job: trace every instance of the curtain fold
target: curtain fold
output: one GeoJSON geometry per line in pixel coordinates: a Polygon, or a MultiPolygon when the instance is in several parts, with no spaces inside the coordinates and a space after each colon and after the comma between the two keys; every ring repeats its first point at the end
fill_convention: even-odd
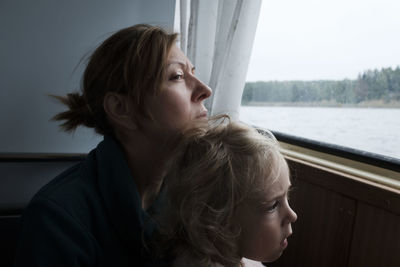
{"type": "Polygon", "coordinates": [[[187,54],[187,30],[188,24],[187,26],[188,16],[188,0],[180,0],[179,7],[180,11],[180,47],[184,54],[187,54]]]}
{"type": "Polygon", "coordinates": [[[253,45],[262,0],[180,0],[181,47],[195,66],[197,76],[204,82],[210,86],[213,91],[213,95],[206,102],[206,106],[209,111],[210,115],[223,113],[228,114],[235,120],[239,118],[239,110],[249,62],[253,45]]]}

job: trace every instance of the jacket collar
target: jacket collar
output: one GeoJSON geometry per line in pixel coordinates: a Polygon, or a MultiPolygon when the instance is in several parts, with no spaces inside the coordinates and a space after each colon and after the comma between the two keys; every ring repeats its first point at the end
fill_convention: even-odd
{"type": "MultiPolygon", "coordinates": [[[[130,249],[136,250],[143,247],[143,237],[147,239],[151,236],[155,228],[155,223],[147,212],[142,209],[142,203],[133,177],[132,176],[121,147],[115,139],[109,136],[105,136],[104,140],[97,146],[95,154],[97,163],[98,187],[110,220],[118,236],[126,245],[130,249]]],[[[149,211],[157,208],[155,207],[161,204],[160,194],[149,211]]]]}

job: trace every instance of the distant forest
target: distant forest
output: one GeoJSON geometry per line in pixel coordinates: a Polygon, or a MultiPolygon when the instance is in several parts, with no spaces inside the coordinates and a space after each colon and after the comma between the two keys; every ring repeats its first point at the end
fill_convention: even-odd
{"type": "Polygon", "coordinates": [[[394,69],[390,68],[383,68],[380,70],[368,70],[363,73],[359,74],[357,80],[352,80],[346,79],[337,81],[329,80],[307,81],[284,81],[252,82],[246,83],[242,99],[242,105],[257,105],[257,103],[290,103],[294,104],[299,103],[320,103],[349,104],[356,104],[363,102],[379,101],[385,103],[393,101],[400,102],[400,65],[394,69]]]}

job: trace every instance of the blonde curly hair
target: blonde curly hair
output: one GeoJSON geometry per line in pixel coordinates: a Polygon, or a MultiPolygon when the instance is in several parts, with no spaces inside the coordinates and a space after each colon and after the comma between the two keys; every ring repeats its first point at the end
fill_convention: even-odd
{"type": "Polygon", "coordinates": [[[193,127],[185,133],[175,158],[166,177],[166,203],[160,218],[160,231],[164,245],[170,248],[170,252],[175,256],[190,258],[200,266],[212,266],[216,263],[226,266],[241,266],[241,257],[237,242],[241,229],[235,220],[235,213],[239,204],[253,196],[260,193],[277,180],[276,173],[271,170],[283,159],[278,143],[272,134],[266,133],[239,122],[232,122],[228,119],[218,123],[212,123],[206,127],[193,127]]]}

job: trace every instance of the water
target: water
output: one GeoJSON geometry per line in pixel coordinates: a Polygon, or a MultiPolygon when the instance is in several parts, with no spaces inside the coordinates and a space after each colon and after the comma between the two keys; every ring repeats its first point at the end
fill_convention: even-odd
{"type": "Polygon", "coordinates": [[[321,107],[252,107],[242,106],[240,112],[240,119],[251,124],[272,130],[316,140],[340,145],[380,154],[397,158],[400,158],[400,109],[362,108],[343,108],[321,107]]]}

